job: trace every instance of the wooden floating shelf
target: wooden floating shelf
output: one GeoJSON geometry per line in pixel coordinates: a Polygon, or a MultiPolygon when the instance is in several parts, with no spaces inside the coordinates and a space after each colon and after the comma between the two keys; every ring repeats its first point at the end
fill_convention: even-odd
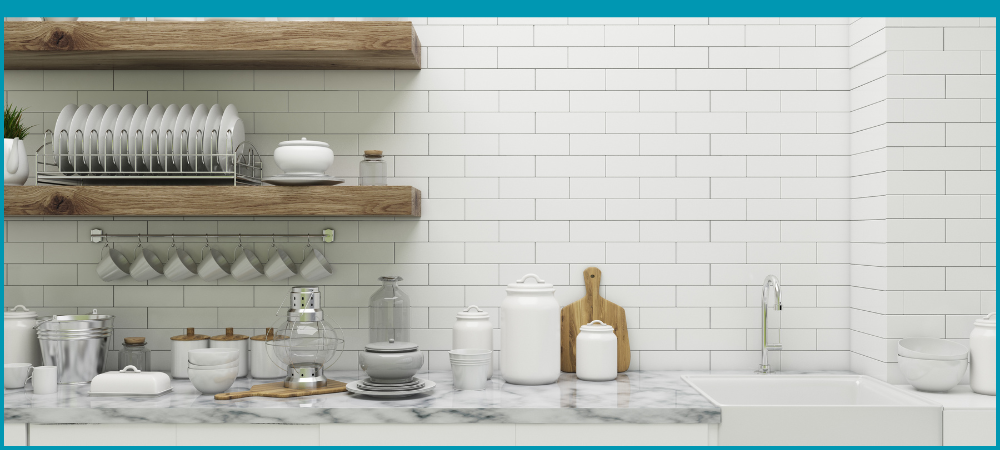
{"type": "Polygon", "coordinates": [[[297,22],[210,21],[206,22],[4,22],[4,70],[40,69],[119,70],[286,69],[421,69],[421,45],[411,22],[385,21],[319,21],[297,22]]]}
{"type": "Polygon", "coordinates": [[[408,186],[307,186],[289,187],[267,186],[4,186],[4,214],[8,216],[413,216],[420,217],[421,190],[408,186]]]}

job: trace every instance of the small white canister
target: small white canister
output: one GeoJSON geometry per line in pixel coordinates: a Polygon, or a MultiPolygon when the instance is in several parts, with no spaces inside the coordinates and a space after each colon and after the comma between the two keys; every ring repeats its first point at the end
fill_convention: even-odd
{"type": "Polygon", "coordinates": [[[237,377],[246,377],[249,371],[248,356],[248,346],[249,336],[234,334],[234,328],[226,328],[226,333],[222,335],[212,336],[208,348],[236,348],[239,352],[239,368],[237,377]]]}
{"type": "Polygon", "coordinates": [[[612,326],[604,324],[601,320],[595,320],[582,326],[576,340],[576,375],[580,380],[591,381],[609,381],[617,379],[617,340],[612,326]]]}
{"type": "Polygon", "coordinates": [[[287,336],[275,336],[273,328],[267,328],[264,335],[258,335],[250,338],[250,374],[252,378],[259,379],[268,379],[285,377],[287,374],[287,365],[280,363],[279,359],[274,355],[274,345],[268,345],[268,341],[287,339],[287,336]]]}
{"type": "Polygon", "coordinates": [[[996,396],[996,321],[994,312],[974,322],[974,327],[970,337],[971,356],[970,383],[973,392],[980,394],[996,396]]]}
{"type": "Polygon", "coordinates": [[[4,363],[28,363],[36,367],[42,365],[41,349],[35,328],[38,314],[22,305],[18,305],[5,311],[4,332],[4,363]]]}
{"type": "Polygon", "coordinates": [[[187,328],[185,334],[171,337],[172,368],[171,373],[172,378],[177,379],[187,379],[189,362],[188,359],[188,351],[195,349],[201,349],[208,348],[209,344],[209,336],[205,335],[195,334],[195,328],[187,328]]]}
{"type": "MultiPolygon", "coordinates": [[[[457,315],[457,320],[453,327],[453,339],[452,350],[466,349],[483,350],[493,350],[493,330],[489,314],[475,305],[471,305],[457,315]]],[[[493,374],[493,362],[491,357],[488,366],[488,375],[487,379],[491,379],[493,374]]]]}

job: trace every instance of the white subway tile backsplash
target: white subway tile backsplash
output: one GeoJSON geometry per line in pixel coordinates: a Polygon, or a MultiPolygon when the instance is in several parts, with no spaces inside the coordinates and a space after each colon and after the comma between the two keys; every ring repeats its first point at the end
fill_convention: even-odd
{"type": "Polygon", "coordinates": [[[569,53],[566,47],[500,47],[498,50],[498,68],[567,68],[569,63],[569,53]]]}
{"type": "Polygon", "coordinates": [[[741,46],[745,45],[745,38],[746,34],[745,27],[740,25],[679,25],[674,27],[675,41],[676,46],[690,47],[693,46],[741,46]]]}

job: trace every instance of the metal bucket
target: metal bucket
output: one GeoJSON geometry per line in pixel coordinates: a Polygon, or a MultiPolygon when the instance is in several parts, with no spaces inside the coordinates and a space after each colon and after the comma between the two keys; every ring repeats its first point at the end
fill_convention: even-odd
{"type": "Polygon", "coordinates": [[[44,365],[57,366],[57,379],[59,384],[87,384],[97,375],[104,372],[106,358],[112,334],[114,316],[97,314],[96,309],[92,315],[70,315],[52,316],[41,320],[36,327],[44,365]]]}

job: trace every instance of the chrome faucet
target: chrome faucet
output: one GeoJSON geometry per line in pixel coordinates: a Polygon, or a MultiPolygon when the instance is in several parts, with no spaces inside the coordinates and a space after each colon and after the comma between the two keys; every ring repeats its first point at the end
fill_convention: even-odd
{"type": "Polygon", "coordinates": [[[780,351],[782,347],[781,343],[775,344],[768,344],[768,327],[767,323],[768,313],[769,287],[773,285],[775,298],[774,307],[775,312],[782,309],[780,298],[780,286],[778,278],[773,275],[768,275],[765,279],[762,288],[761,310],[762,330],[762,360],[756,373],[763,374],[774,373],[768,363],[768,351],[780,351]]]}

